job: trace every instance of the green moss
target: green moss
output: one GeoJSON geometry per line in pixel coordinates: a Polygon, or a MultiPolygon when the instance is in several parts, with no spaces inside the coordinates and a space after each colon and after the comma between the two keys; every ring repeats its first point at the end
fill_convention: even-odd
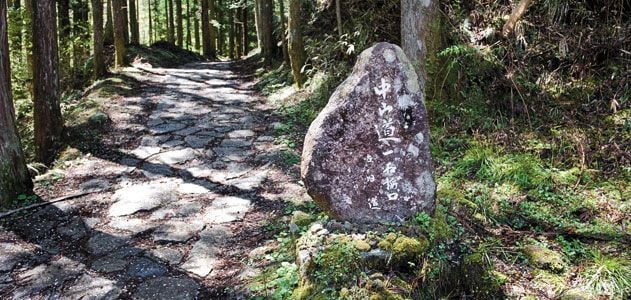
{"type": "Polygon", "coordinates": [[[357,250],[365,252],[370,250],[371,248],[370,244],[363,240],[355,240],[355,247],[357,250]]]}
{"type": "Polygon", "coordinates": [[[566,266],[563,260],[563,255],[560,253],[549,249],[541,245],[532,244],[524,247],[523,251],[529,261],[531,265],[537,268],[548,270],[558,273],[562,272],[566,266]]]}
{"type": "Polygon", "coordinates": [[[431,240],[438,241],[445,241],[453,238],[454,233],[452,227],[447,222],[445,213],[437,210],[431,220],[429,230],[430,228],[429,236],[431,240]]]}
{"type": "Polygon", "coordinates": [[[310,285],[304,285],[294,289],[294,290],[291,296],[291,300],[301,300],[308,299],[311,295],[313,292],[313,287],[310,285]]]}
{"type": "Polygon", "coordinates": [[[327,287],[340,288],[345,286],[350,283],[355,282],[360,274],[361,270],[361,258],[359,252],[356,248],[353,240],[347,237],[338,237],[326,245],[323,251],[319,252],[314,259],[315,264],[312,271],[315,284],[319,286],[327,287]]]}
{"type": "Polygon", "coordinates": [[[429,242],[424,237],[418,238],[412,238],[404,236],[399,236],[396,240],[392,245],[392,251],[395,258],[411,260],[419,258],[425,253],[429,246],[429,242]]]}
{"type": "Polygon", "coordinates": [[[294,212],[291,219],[291,223],[295,224],[298,226],[303,227],[308,225],[312,223],[314,219],[312,215],[309,214],[302,211],[294,211],[294,212]]]}

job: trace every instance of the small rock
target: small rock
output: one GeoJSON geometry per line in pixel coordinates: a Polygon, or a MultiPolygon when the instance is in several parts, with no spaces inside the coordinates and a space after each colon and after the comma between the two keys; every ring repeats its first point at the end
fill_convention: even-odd
{"type": "Polygon", "coordinates": [[[110,273],[120,271],[126,268],[127,262],[126,260],[116,258],[108,257],[105,257],[98,259],[91,264],[91,269],[97,272],[110,273]]]}
{"type": "Polygon", "coordinates": [[[129,239],[115,236],[105,233],[99,233],[91,237],[88,241],[88,251],[92,254],[98,256],[102,255],[117,249],[121,247],[127,243],[129,239]]]}
{"type": "Polygon", "coordinates": [[[138,185],[132,186],[121,189],[116,192],[113,197],[114,203],[110,208],[108,214],[110,217],[119,216],[130,215],[142,210],[149,210],[157,207],[163,204],[171,202],[175,200],[176,196],[174,192],[174,186],[167,184],[156,184],[138,185]]]}
{"type": "Polygon", "coordinates": [[[127,275],[134,277],[142,277],[159,276],[164,274],[168,271],[166,267],[152,260],[145,258],[139,258],[132,262],[127,271],[127,275]]]}
{"type": "Polygon", "coordinates": [[[132,295],[132,299],[142,299],[165,300],[175,299],[180,300],[196,299],[198,294],[199,286],[193,279],[187,278],[162,277],[148,280],[140,284],[136,290],[132,295]]]}

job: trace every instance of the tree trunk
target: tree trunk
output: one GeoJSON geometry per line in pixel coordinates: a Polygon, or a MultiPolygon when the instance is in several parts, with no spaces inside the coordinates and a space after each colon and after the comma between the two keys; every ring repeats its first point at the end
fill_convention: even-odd
{"type": "Polygon", "coordinates": [[[235,29],[234,18],[233,14],[232,9],[228,11],[228,23],[230,27],[229,30],[229,58],[232,60],[236,59],[235,58],[235,29]]]}
{"type": "Polygon", "coordinates": [[[15,123],[15,116],[11,92],[11,84],[9,52],[7,26],[7,7],[5,1],[0,1],[0,129],[0,142],[0,184],[0,207],[7,206],[21,194],[31,193],[32,189],[32,182],[27,169],[22,150],[15,123]]]}
{"type": "Polygon", "coordinates": [[[281,28],[281,45],[282,49],[283,61],[288,65],[290,65],[290,62],[287,47],[287,33],[285,12],[284,0],[279,0],[279,4],[281,28]]]}
{"type": "Polygon", "coordinates": [[[201,0],[201,12],[202,18],[201,22],[202,36],[203,54],[206,58],[211,59],[215,59],[215,54],[213,51],[212,42],[210,21],[209,10],[209,0],[201,0]]]}
{"type": "Polygon", "coordinates": [[[304,49],[301,25],[302,21],[301,0],[289,0],[289,17],[288,24],[289,38],[288,51],[290,59],[293,77],[296,84],[300,89],[304,85],[305,79],[302,70],[306,57],[305,49],[304,49]]]}
{"type": "Polygon", "coordinates": [[[269,66],[272,61],[274,53],[273,34],[273,9],[272,0],[256,0],[258,3],[259,11],[257,23],[257,32],[259,36],[261,52],[264,59],[265,64],[269,66]]]}
{"type": "Polygon", "coordinates": [[[92,0],[93,16],[93,40],[94,62],[94,77],[97,79],[105,76],[107,72],[105,62],[104,56],[103,35],[103,0],[92,0]]]}
{"type": "Polygon", "coordinates": [[[215,0],[208,0],[209,18],[208,16],[209,22],[209,32],[210,50],[211,56],[214,60],[215,59],[217,55],[216,44],[216,35],[217,37],[216,28],[214,24],[213,24],[216,17],[216,11],[215,0]]]}
{"type": "Polygon", "coordinates": [[[74,68],[72,71],[72,77],[75,79],[74,84],[74,88],[81,88],[87,74],[85,74],[83,66],[89,55],[89,39],[90,39],[88,31],[89,21],[89,6],[87,2],[82,1],[78,1],[72,4],[73,18],[73,41],[72,45],[73,51],[73,64],[74,68]]]}
{"type": "Polygon", "coordinates": [[[122,8],[121,13],[123,14],[122,17],[124,25],[123,24],[124,32],[124,41],[126,45],[130,43],[129,23],[128,6],[126,0],[121,0],[121,6],[122,8]]]}
{"type": "Polygon", "coordinates": [[[234,10],[235,30],[236,52],[236,57],[239,58],[243,56],[243,43],[242,34],[243,28],[241,20],[242,16],[242,7],[240,7],[234,10]]]}
{"type": "Polygon", "coordinates": [[[242,22],[242,37],[243,49],[244,55],[247,55],[250,49],[249,50],[249,46],[248,17],[248,13],[247,6],[244,6],[242,10],[242,18],[241,16],[242,22]]]}
{"type": "Polygon", "coordinates": [[[225,54],[225,38],[226,28],[224,20],[223,9],[223,0],[217,0],[218,7],[217,12],[217,17],[218,21],[221,25],[218,31],[217,38],[217,43],[218,53],[225,54]]]}
{"type": "Polygon", "coordinates": [[[151,0],[147,0],[148,6],[148,34],[149,44],[152,44],[153,42],[153,28],[152,11],[151,0]]]}
{"type": "Polygon", "coordinates": [[[106,15],[106,22],[104,32],[104,45],[112,45],[114,42],[113,18],[112,15],[112,0],[108,0],[107,2],[106,15]]]}
{"type": "Polygon", "coordinates": [[[336,12],[336,17],[338,33],[340,37],[343,35],[342,23],[341,10],[341,5],[340,1],[342,0],[335,0],[336,12]]]}
{"type": "MultiPolygon", "coordinates": [[[[200,27],[199,20],[197,12],[197,9],[196,9],[194,15],[194,39],[195,47],[194,45],[195,50],[199,52],[201,48],[200,35],[200,27]]],[[[197,6],[195,7],[198,8],[197,6]]]]}
{"type": "Polygon", "coordinates": [[[508,20],[505,24],[502,31],[502,36],[506,38],[512,33],[517,22],[525,13],[531,4],[532,4],[533,0],[521,0],[518,4],[512,11],[510,16],[508,20]]]}
{"type": "MultiPolygon", "coordinates": [[[[23,19],[21,13],[18,13],[16,21],[14,25],[16,34],[14,34],[12,40],[11,39],[12,47],[15,49],[21,49],[22,47],[22,31],[23,25],[22,27],[23,19]]],[[[12,9],[17,12],[19,12],[22,8],[21,0],[13,0],[12,4],[12,9]]]]}
{"type": "Polygon", "coordinates": [[[438,12],[438,0],[429,0],[425,1],[411,0],[402,0],[401,9],[402,22],[401,20],[402,46],[403,50],[412,63],[419,78],[419,86],[423,92],[426,86],[427,76],[425,65],[428,60],[435,60],[440,38],[439,34],[440,26],[440,22],[438,12]]]}
{"type": "Polygon", "coordinates": [[[36,150],[36,157],[38,161],[47,165],[53,162],[60,145],[63,129],[63,122],[60,109],[58,51],[55,2],[47,0],[34,0],[32,9],[33,13],[32,25],[33,41],[33,52],[34,114],[34,126],[36,150]]]}
{"type": "Polygon", "coordinates": [[[168,23],[168,41],[171,43],[175,43],[175,32],[174,17],[173,0],[168,0],[168,16],[169,14],[168,23]]]}
{"type": "Polygon", "coordinates": [[[186,12],[187,10],[186,17],[187,15],[186,22],[186,49],[190,50],[192,44],[191,29],[191,17],[190,0],[186,0],[186,12]]]}
{"type": "Polygon", "coordinates": [[[140,44],[140,35],[139,24],[137,16],[137,9],[136,0],[129,0],[129,25],[131,33],[130,42],[133,44],[140,44]]]}
{"type": "Polygon", "coordinates": [[[125,66],[125,56],[126,52],[125,33],[126,29],[124,19],[123,0],[112,0],[112,9],[114,28],[114,35],[115,57],[115,66],[118,68],[125,66]]]}
{"type": "Polygon", "coordinates": [[[59,30],[59,38],[63,41],[67,41],[70,37],[71,30],[70,13],[70,0],[58,0],[58,8],[59,30]]]}
{"type": "Polygon", "coordinates": [[[177,40],[177,44],[179,47],[183,47],[184,43],[183,26],[183,17],[182,4],[182,0],[175,0],[176,18],[177,40]]]}

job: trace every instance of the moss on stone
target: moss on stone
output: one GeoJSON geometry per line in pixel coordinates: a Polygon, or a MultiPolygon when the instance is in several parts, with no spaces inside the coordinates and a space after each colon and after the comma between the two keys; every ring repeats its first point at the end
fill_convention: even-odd
{"type": "Polygon", "coordinates": [[[430,230],[429,235],[432,240],[439,241],[443,241],[448,240],[452,238],[454,234],[452,227],[447,223],[445,213],[441,212],[437,210],[432,218],[430,222],[430,230]]]}
{"type": "Polygon", "coordinates": [[[300,286],[295,289],[294,290],[291,296],[291,300],[301,300],[308,299],[311,295],[313,292],[313,286],[311,285],[302,285],[304,286],[300,286]]]}
{"type": "Polygon", "coordinates": [[[405,259],[413,259],[418,258],[423,255],[429,246],[429,242],[424,238],[412,238],[404,236],[399,236],[396,240],[392,245],[393,256],[398,258],[405,259]]]}
{"type": "Polygon", "coordinates": [[[558,273],[562,272],[566,266],[563,260],[563,255],[560,253],[549,249],[541,245],[530,244],[524,247],[523,251],[529,261],[531,265],[537,268],[548,270],[558,273]]]}
{"type": "Polygon", "coordinates": [[[315,282],[318,286],[322,286],[340,288],[351,282],[354,282],[358,277],[361,270],[361,257],[352,239],[347,236],[341,236],[333,239],[324,246],[324,250],[316,254],[315,259],[315,264],[312,271],[315,282]]]}
{"type": "Polygon", "coordinates": [[[309,214],[302,211],[294,211],[294,212],[291,218],[291,223],[301,227],[307,226],[313,222],[314,218],[309,214]]]}
{"type": "Polygon", "coordinates": [[[355,243],[355,248],[360,251],[365,252],[370,251],[371,247],[366,241],[362,240],[355,240],[354,245],[355,243]]]}

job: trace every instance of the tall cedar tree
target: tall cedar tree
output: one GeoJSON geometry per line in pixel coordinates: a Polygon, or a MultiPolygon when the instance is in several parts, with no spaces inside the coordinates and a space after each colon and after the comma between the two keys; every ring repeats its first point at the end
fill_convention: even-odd
{"type": "Polygon", "coordinates": [[[177,39],[177,44],[179,47],[183,47],[184,42],[183,19],[182,0],[175,0],[176,13],[177,39]]]}
{"type": "Polygon", "coordinates": [[[229,9],[228,13],[229,35],[229,47],[228,52],[230,60],[231,59],[235,59],[235,29],[233,9],[229,9]]]}
{"type": "Polygon", "coordinates": [[[246,56],[249,51],[249,47],[248,20],[248,10],[246,5],[242,9],[242,18],[241,16],[242,22],[242,27],[243,27],[242,31],[242,35],[243,51],[246,56]]]}
{"type": "Polygon", "coordinates": [[[124,25],[124,39],[125,45],[129,44],[130,41],[129,24],[128,6],[126,2],[128,0],[121,0],[121,5],[122,9],[121,12],[124,25]]]}
{"type": "Polygon", "coordinates": [[[126,25],[124,20],[123,1],[125,0],[112,0],[112,11],[114,27],[114,35],[115,57],[115,67],[121,67],[125,65],[125,61],[126,47],[125,39],[126,25]]]}
{"type": "Polygon", "coordinates": [[[279,11],[281,26],[281,45],[283,57],[283,61],[287,64],[285,65],[290,65],[290,62],[287,47],[287,34],[286,21],[287,23],[285,12],[284,0],[279,0],[279,11]]]}
{"type": "Polygon", "coordinates": [[[149,43],[150,45],[153,41],[153,28],[152,9],[151,0],[148,0],[148,6],[147,10],[148,14],[148,33],[149,43]]]}
{"type": "Polygon", "coordinates": [[[33,185],[26,166],[22,150],[15,123],[15,116],[11,93],[10,70],[9,51],[6,14],[7,10],[6,1],[0,1],[0,129],[0,168],[0,207],[7,205],[16,198],[18,194],[26,193],[30,193],[33,185]]]}
{"type": "Polygon", "coordinates": [[[104,44],[107,45],[113,45],[114,43],[114,32],[113,27],[112,6],[112,0],[108,0],[107,2],[106,15],[106,22],[104,32],[104,44]]]}
{"type": "Polygon", "coordinates": [[[63,128],[63,122],[60,107],[59,78],[59,66],[55,2],[47,0],[33,0],[32,4],[33,70],[34,131],[36,148],[36,157],[39,162],[46,164],[52,163],[60,147],[63,128]]]}
{"type": "Polygon", "coordinates": [[[191,48],[192,41],[191,30],[191,20],[192,16],[191,15],[190,0],[186,0],[186,45],[186,49],[190,50],[191,48]]]}
{"type": "Polygon", "coordinates": [[[411,0],[402,0],[401,5],[401,29],[402,49],[411,61],[419,78],[419,85],[423,91],[427,80],[427,75],[425,71],[424,62],[427,61],[428,55],[435,55],[438,47],[440,24],[438,9],[438,0],[429,0],[425,1],[411,0]]]}
{"type": "Polygon", "coordinates": [[[92,4],[93,12],[93,30],[94,72],[94,77],[97,79],[105,76],[107,72],[105,62],[104,54],[103,33],[103,0],[91,0],[92,4]]]}
{"type": "Polygon", "coordinates": [[[214,53],[212,48],[211,41],[212,38],[211,35],[209,12],[209,8],[208,1],[210,0],[201,0],[201,14],[202,18],[201,22],[202,36],[203,54],[206,58],[213,59],[216,57],[216,53],[214,53]]]}
{"type": "Polygon", "coordinates": [[[195,8],[193,15],[194,15],[194,43],[195,43],[194,47],[196,51],[200,51],[201,50],[200,31],[200,27],[198,13],[197,14],[199,7],[200,6],[196,5],[195,8]]]}
{"type": "Polygon", "coordinates": [[[139,24],[137,16],[137,9],[136,0],[129,0],[129,28],[131,32],[130,38],[130,42],[133,44],[138,44],[140,43],[140,39],[139,24]]]}
{"type": "Polygon", "coordinates": [[[257,0],[258,6],[259,11],[257,15],[257,32],[259,36],[261,52],[264,58],[265,64],[271,65],[274,54],[273,31],[273,5],[272,0],[257,0]]]}
{"type": "Polygon", "coordinates": [[[210,51],[212,59],[216,58],[217,54],[216,43],[216,29],[213,23],[214,19],[215,21],[216,11],[215,0],[207,0],[208,2],[208,7],[209,13],[208,11],[209,29],[210,51]]]}
{"type": "Polygon", "coordinates": [[[302,35],[301,26],[302,21],[301,0],[289,0],[289,18],[288,22],[289,38],[288,50],[290,59],[293,77],[296,84],[300,89],[303,86],[305,79],[302,73],[302,68],[304,64],[306,55],[303,43],[303,39],[302,35]]]}
{"type": "MultiPolygon", "coordinates": [[[[175,43],[175,30],[174,15],[173,0],[168,0],[168,16],[169,14],[168,23],[168,41],[171,43],[175,43]]],[[[202,1],[206,1],[208,0],[204,0],[202,1]]]]}

